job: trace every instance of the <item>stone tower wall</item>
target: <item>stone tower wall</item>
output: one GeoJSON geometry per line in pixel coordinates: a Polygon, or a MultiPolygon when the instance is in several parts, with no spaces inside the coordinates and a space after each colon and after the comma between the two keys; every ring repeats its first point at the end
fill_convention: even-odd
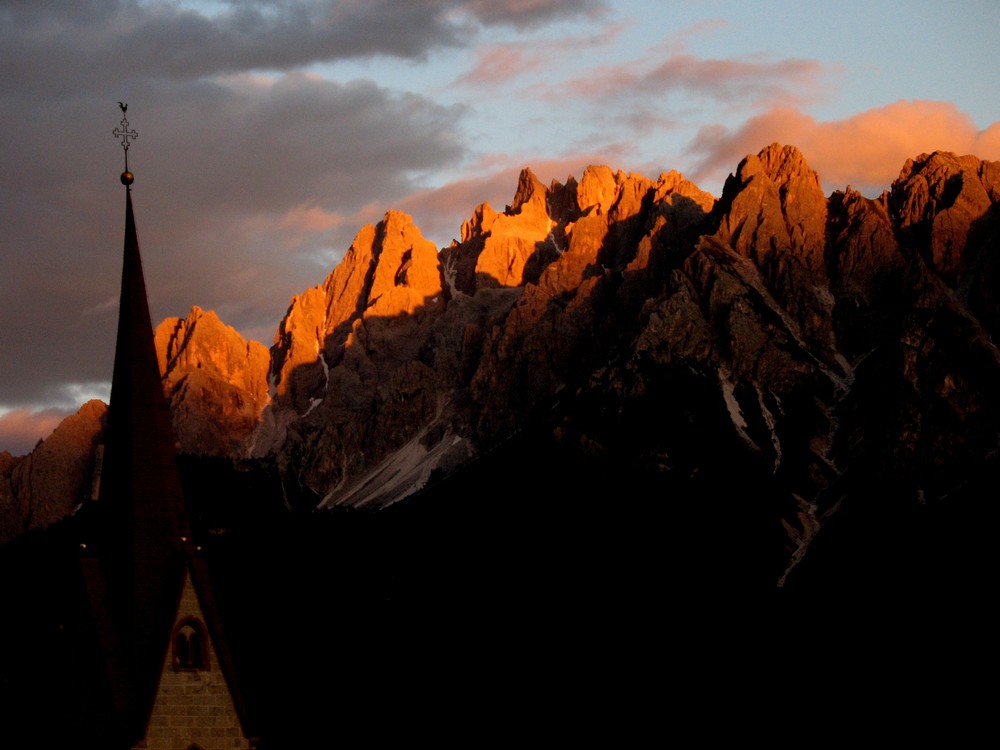
{"type": "MultiPolygon", "coordinates": [[[[208,668],[199,670],[177,670],[174,664],[173,643],[167,654],[156,699],[144,742],[136,746],[145,750],[189,750],[193,745],[204,750],[251,750],[250,743],[243,733],[229,690],[207,631],[203,628],[207,646],[208,668]]],[[[186,579],[175,623],[193,617],[204,626],[204,617],[189,575],[186,579]]]]}

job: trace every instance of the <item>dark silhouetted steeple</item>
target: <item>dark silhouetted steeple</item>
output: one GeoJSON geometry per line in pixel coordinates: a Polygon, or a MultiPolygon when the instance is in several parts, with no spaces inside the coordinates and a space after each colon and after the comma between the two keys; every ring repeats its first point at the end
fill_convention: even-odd
{"type": "Polygon", "coordinates": [[[98,526],[94,552],[99,558],[100,582],[90,581],[104,624],[100,629],[108,657],[109,681],[119,719],[131,742],[142,738],[169,643],[173,617],[178,604],[191,544],[183,491],[176,460],[175,439],[157,360],[130,190],[127,183],[124,248],[117,341],[97,510],[98,526]]]}
{"type": "Polygon", "coordinates": [[[131,190],[134,177],[127,165],[128,139],[137,137],[124,118],[115,135],[123,139],[127,166],[120,179],[126,190],[125,232],[117,339],[98,496],[84,515],[85,542],[82,546],[81,572],[105,669],[106,685],[112,706],[106,745],[129,749],[144,739],[158,698],[158,688],[167,658],[186,580],[190,579],[220,666],[243,728],[249,724],[206,566],[193,543],[179,469],[170,409],[163,391],[139,247],[131,190]]]}

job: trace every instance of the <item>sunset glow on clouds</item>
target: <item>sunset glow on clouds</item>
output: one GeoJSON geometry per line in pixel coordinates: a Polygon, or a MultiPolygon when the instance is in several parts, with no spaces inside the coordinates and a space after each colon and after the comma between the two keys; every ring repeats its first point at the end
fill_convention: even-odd
{"type": "MultiPolygon", "coordinates": [[[[110,382],[104,383],[67,383],[60,387],[57,392],[44,395],[48,405],[37,404],[13,409],[0,406],[0,446],[13,446],[15,455],[31,450],[39,439],[44,439],[56,428],[63,419],[77,412],[82,405],[93,398],[107,402],[110,394],[110,382]]],[[[0,451],[11,449],[4,447],[0,447],[0,451]]]]}
{"type": "Polygon", "coordinates": [[[849,185],[873,197],[889,187],[907,159],[937,150],[976,155],[985,159],[1000,160],[1000,122],[980,131],[968,116],[948,102],[898,101],[882,107],[862,112],[839,121],[823,122],[794,109],[778,108],[752,118],[734,131],[718,126],[704,128],[692,145],[692,152],[704,154],[692,175],[696,181],[709,176],[717,180],[719,175],[732,170],[742,157],[771,142],[791,143],[799,147],[812,168],[817,171],[827,192],[849,185]]]}
{"type": "Polygon", "coordinates": [[[829,192],[849,184],[871,196],[890,186],[906,159],[939,148],[1000,160],[1000,75],[990,53],[1000,8],[993,0],[913,5],[902,15],[897,3],[845,0],[837,5],[815,1],[650,3],[646,0],[264,0],[243,3],[143,1],[132,3],[9,3],[0,13],[0,120],[7,145],[0,157],[0,244],[5,266],[0,278],[0,450],[28,451],[59,414],[76,411],[64,384],[110,380],[122,246],[123,194],[118,179],[124,154],[110,132],[122,118],[116,102],[128,101],[128,122],[140,133],[128,155],[153,323],[199,306],[268,346],[292,296],[323,282],[364,224],[377,222],[390,208],[409,212],[425,236],[442,247],[460,235],[461,224],[484,200],[500,211],[513,197],[519,170],[529,166],[544,184],[580,175],[589,163],[650,176],[676,169],[716,196],[742,157],[776,141],[799,146],[829,192]]]}
{"type": "Polygon", "coordinates": [[[639,60],[597,71],[573,81],[566,92],[567,96],[582,93],[593,97],[628,98],[642,99],[679,93],[703,97],[711,104],[722,103],[732,108],[806,100],[814,95],[823,66],[814,60],[796,59],[708,59],[689,54],[676,54],[655,65],[639,60]]]}
{"type": "Polygon", "coordinates": [[[63,419],[75,412],[55,409],[47,409],[39,411],[32,411],[28,409],[17,409],[0,414],[0,444],[15,447],[14,454],[18,455],[31,450],[38,440],[43,439],[49,435],[63,419]]]}

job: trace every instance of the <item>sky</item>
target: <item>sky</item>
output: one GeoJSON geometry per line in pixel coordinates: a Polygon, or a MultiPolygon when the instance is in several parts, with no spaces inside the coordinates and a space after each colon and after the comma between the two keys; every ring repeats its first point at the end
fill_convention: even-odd
{"type": "Polygon", "coordinates": [[[293,296],[324,282],[360,230],[394,209],[409,213],[426,238],[445,248],[481,202],[500,210],[512,200],[521,168],[530,168],[545,184],[579,176],[592,163],[654,178],[672,168],[716,196],[741,159],[773,142],[796,145],[819,174],[825,194],[850,186],[873,198],[889,187],[907,159],[939,149],[1000,161],[1000,69],[993,54],[1000,13],[997,0],[862,0],[773,2],[682,0],[0,0],[0,449],[22,456],[90,398],[109,400],[124,229],[124,149],[113,133],[124,117],[138,134],[127,149],[136,219],[153,322],[187,315],[193,306],[210,309],[244,336],[269,346],[293,296]]]}

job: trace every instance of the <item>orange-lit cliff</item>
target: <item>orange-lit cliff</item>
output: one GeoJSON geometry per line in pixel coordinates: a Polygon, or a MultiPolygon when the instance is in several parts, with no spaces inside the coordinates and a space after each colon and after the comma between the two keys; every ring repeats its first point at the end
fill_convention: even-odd
{"type": "MultiPolygon", "coordinates": [[[[379,224],[362,228],[343,259],[322,284],[294,296],[269,352],[198,308],[160,325],[155,336],[182,454],[265,465],[285,491],[288,507],[382,507],[431,492],[450,476],[488,465],[503,478],[482,488],[485,494],[535,486],[548,450],[587,479],[545,480],[547,489],[621,486],[630,497],[601,496],[601,504],[628,503],[677,509],[676,523],[707,537],[709,546],[744,546],[759,556],[755,577],[786,585],[830,519],[876,513],[879,521],[947,503],[953,494],[995,473],[1000,430],[1000,355],[992,342],[999,329],[1000,164],[942,152],[914,156],[883,195],[872,200],[850,189],[825,195],[820,180],[794,147],[774,144],[740,162],[717,200],[673,171],[653,179],[592,165],[579,177],[545,186],[526,168],[503,212],[480,204],[461,228],[461,241],[436,251],[406,214],[390,210],[379,224]],[[499,448],[510,463],[499,467],[483,462],[499,448]],[[521,444],[532,460],[518,459],[521,444]]],[[[74,420],[73,460],[50,448],[71,430],[68,424],[26,457],[2,462],[3,536],[9,538],[70,512],[88,491],[101,422],[91,405],[74,420]]],[[[529,512],[541,501],[530,492],[508,500],[529,512]]]]}

